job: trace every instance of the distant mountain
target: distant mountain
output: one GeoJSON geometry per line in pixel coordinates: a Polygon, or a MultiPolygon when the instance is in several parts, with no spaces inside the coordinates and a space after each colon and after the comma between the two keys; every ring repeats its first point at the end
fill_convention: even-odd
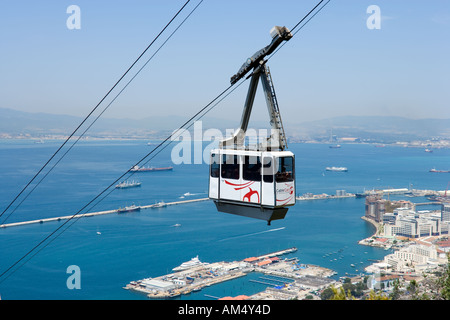
{"type": "MultiPolygon", "coordinates": [[[[117,119],[101,116],[98,120],[93,123],[97,114],[93,114],[78,130],[76,135],[80,134],[90,126],[86,134],[87,136],[96,137],[136,137],[143,138],[154,137],[162,133],[164,138],[187,121],[183,116],[158,116],[139,119],[117,119]]],[[[0,108],[0,137],[9,135],[12,136],[21,136],[28,135],[36,137],[63,135],[70,135],[80,124],[84,118],[75,116],[51,114],[47,113],[33,113],[14,110],[6,108],[0,108]]],[[[230,128],[235,128],[240,122],[213,118],[203,119],[203,130],[210,128],[217,128],[223,130],[230,128]]]]}
{"type": "Polygon", "coordinates": [[[358,137],[362,139],[382,140],[386,142],[393,142],[393,140],[400,140],[429,139],[435,137],[445,138],[450,139],[450,119],[411,119],[400,117],[376,116],[341,116],[327,119],[296,124],[286,123],[285,126],[291,135],[297,137],[304,137],[328,139],[333,135],[339,138],[346,137],[358,137]]]}
{"type": "MultiPolygon", "coordinates": [[[[285,131],[288,136],[295,139],[304,139],[327,140],[333,135],[339,138],[344,137],[358,137],[362,139],[368,139],[387,142],[398,140],[428,139],[433,137],[450,138],[450,119],[410,119],[401,117],[367,116],[343,116],[327,119],[300,123],[287,120],[284,120],[285,131]]],[[[56,135],[69,135],[82,122],[83,118],[74,116],[39,113],[31,113],[4,108],[0,108],[0,137],[7,135],[13,136],[26,135],[37,137],[56,135]]],[[[88,131],[86,135],[92,137],[120,137],[133,138],[165,137],[185,122],[185,118],[181,116],[167,116],[151,117],[140,119],[119,119],[107,118],[102,116],[88,131]]],[[[203,122],[203,130],[210,128],[216,128],[221,130],[234,129],[239,126],[240,119],[235,121],[204,117],[203,122]]],[[[251,122],[249,127],[258,128],[268,128],[268,121],[251,122]]],[[[81,127],[79,133],[83,132],[92,122],[95,118],[87,120],[85,124],[81,127]]]]}

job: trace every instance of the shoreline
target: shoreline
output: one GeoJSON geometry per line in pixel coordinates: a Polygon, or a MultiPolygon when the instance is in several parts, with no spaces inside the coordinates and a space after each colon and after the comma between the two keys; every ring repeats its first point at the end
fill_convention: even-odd
{"type": "Polygon", "coordinates": [[[370,236],[365,238],[366,239],[371,238],[375,236],[379,235],[379,231],[380,231],[381,224],[376,222],[371,219],[368,218],[364,216],[362,216],[361,219],[369,223],[373,226],[375,227],[375,232],[374,234],[370,236]]]}

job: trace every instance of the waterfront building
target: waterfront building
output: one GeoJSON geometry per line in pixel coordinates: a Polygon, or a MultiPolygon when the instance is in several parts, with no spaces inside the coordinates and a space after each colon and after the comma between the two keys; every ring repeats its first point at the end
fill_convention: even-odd
{"type": "Polygon", "coordinates": [[[397,214],[400,209],[403,213],[403,210],[410,210],[412,206],[413,206],[411,202],[407,201],[392,201],[386,200],[382,198],[382,194],[374,194],[366,197],[365,206],[365,217],[373,220],[379,223],[383,223],[384,217],[386,213],[392,213],[397,214]]]}
{"type": "Polygon", "coordinates": [[[375,194],[377,195],[373,195],[366,197],[365,206],[365,216],[368,218],[373,220],[377,222],[381,222],[383,218],[383,216],[385,212],[385,204],[387,200],[382,199],[382,196],[379,194],[375,194]]]}
{"type": "Polygon", "coordinates": [[[403,208],[398,208],[392,213],[385,213],[383,217],[384,232],[384,236],[401,236],[409,238],[417,238],[429,236],[436,236],[446,234],[448,234],[450,221],[442,221],[442,213],[438,212],[424,211],[418,213],[412,210],[403,208]]]}

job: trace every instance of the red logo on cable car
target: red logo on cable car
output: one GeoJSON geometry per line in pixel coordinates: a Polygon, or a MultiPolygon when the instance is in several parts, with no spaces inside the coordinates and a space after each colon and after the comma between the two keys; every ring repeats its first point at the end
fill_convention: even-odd
{"type": "Polygon", "coordinates": [[[246,198],[249,203],[251,198],[254,194],[256,194],[258,199],[257,201],[259,204],[260,200],[258,191],[254,190],[253,190],[249,187],[256,181],[245,182],[247,183],[241,184],[236,184],[229,182],[226,180],[225,179],[225,183],[234,187],[235,190],[240,190],[248,187],[249,188],[249,192],[244,195],[242,201],[245,201],[246,198]]]}
{"type": "Polygon", "coordinates": [[[275,201],[280,202],[284,202],[280,204],[277,205],[284,205],[288,203],[293,198],[294,194],[294,190],[293,186],[291,186],[285,189],[277,189],[277,193],[279,191],[281,191],[285,193],[289,193],[289,196],[287,198],[283,199],[278,199],[275,201]]]}

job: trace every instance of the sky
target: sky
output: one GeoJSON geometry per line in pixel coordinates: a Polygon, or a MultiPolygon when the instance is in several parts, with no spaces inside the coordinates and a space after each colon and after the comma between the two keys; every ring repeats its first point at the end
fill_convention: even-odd
{"type": "MultiPolygon", "coordinates": [[[[339,116],[401,116],[414,119],[425,118],[450,118],[450,1],[444,0],[333,0],[268,61],[283,120],[299,122],[319,120],[339,116]],[[366,11],[371,4],[380,8],[380,29],[369,29],[366,22],[374,16],[366,11]]],[[[56,0],[25,1],[21,0],[2,0],[0,4],[0,107],[23,111],[86,116],[187,0],[156,1],[56,0]],[[66,10],[71,4],[80,7],[80,29],[71,29],[66,25],[74,13],[66,10]]],[[[319,0],[268,1],[264,0],[205,0],[105,113],[103,117],[139,119],[156,116],[180,116],[188,118],[228,87],[230,78],[250,56],[271,42],[269,31],[275,24],[292,28],[319,0]]],[[[248,84],[248,80],[210,113],[211,117],[240,121],[248,84]]],[[[181,21],[201,0],[191,0],[182,13],[130,72],[130,77],[149,58],[181,21]]],[[[257,93],[252,119],[265,121],[268,117],[261,88],[257,93]]]]}

